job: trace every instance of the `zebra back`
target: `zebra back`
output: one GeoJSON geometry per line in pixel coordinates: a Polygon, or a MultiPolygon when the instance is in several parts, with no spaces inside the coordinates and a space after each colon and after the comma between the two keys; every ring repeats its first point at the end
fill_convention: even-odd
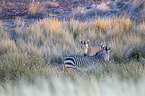
{"type": "Polygon", "coordinates": [[[97,44],[93,45],[95,46],[90,46],[88,50],[88,56],[92,56],[96,54],[97,53],[102,50],[102,47],[103,45],[99,43],[97,44]]]}
{"type": "Polygon", "coordinates": [[[97,52],[101,51],[104,46],[105,45],[103,45],[100,43],[96,44],[92,46],[89,46],[89,40],[85,41],[81,41],[81,48],[82,46],[84,56],[92,56],[96,54],[97,52]]]}
{"type": "Polygon", "coordinates": [[[105,57],[104,52],[104,50],[100,51],[99,52],[92,56],[84,56],[72,55],[65,58],[64,63],[64,67],[67,68],[76,68],[74,69],[80,68],[84,68],[92,66],[94,66],[99,60],[100,62],[104,61],[104,55],[105,57]]]}

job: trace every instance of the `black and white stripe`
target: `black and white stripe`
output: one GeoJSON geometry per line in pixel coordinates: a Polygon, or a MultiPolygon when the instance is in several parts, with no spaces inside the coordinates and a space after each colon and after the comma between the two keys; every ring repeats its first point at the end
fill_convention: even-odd
{"type": "Polygon", "coordinates": [[[67,68],[73,68],[77,69],[80,68],[84,68],[92,66],[97,62],[100,61],[104,61],[105,59],[105,51],[107,50],[103,50],[101,51],[100,51],[94,55],[92,56],[84,56],[72,55],[65,58],[64,63],[64,67],[67,68]]]}

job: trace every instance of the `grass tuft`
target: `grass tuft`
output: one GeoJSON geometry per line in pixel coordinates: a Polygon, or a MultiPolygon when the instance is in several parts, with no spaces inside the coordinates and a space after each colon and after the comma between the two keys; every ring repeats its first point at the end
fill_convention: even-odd
{"type": "Polygon", "coordinates": [[[6,40],[1,40],[0,43],[0,55],[8,53],[11,53],[12,51],[12,53],[17,50],[14,40],[8,40],[10,39],[6,40]]]}
{"type": "Polygon", "coordinates": [[[29,13],[29,17],[39,17],[42,13],[43,12],[45,11],[45,3],[41,2],[40,4],[40,2],[36,2],[33,0],[29,5],[29,10],[28,8],[29,13]]]}

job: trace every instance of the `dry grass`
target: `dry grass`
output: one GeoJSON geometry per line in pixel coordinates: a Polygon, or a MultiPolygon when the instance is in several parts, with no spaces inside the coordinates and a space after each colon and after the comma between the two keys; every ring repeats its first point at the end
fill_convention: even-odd
{"type": "Polygon", "coordinates": [[[53,32],[57,32],[60,28],[61,30],[61,23],[63,22],[59,21],[57,20],[59,19],[54,19],[56,18],[52,19],[54,18],[50,19],[44,19],[40,21],[41,26],[40,24],[40,26],[45,30],[43,31],[47,33],[44,33],[46,36],[51,34],[53,32]],[[48,27],[48,25],[49,25],[49,26],[48,27]]]}
{"type": "Polygon", "coordinates": [[[104,31],[109,27],[107,26],[111,25],[111,23],[109,19],[100,18],[100,16],[97,21],[96,19],[96,27],[101,30],[103,31],[104,29],[104,31]]]}
{"type": "MultiPolygon", "coordinates": [[[[28,67],[29,65],[25,64],[25,66],[21,66],[19,67],[14,65],[10,67],[7,66],[7,70],[8,68],[14,71],[10,71],[14,74],[13,75],[8,73],[10,72],[5,70],[4,72],[9,75],[6,80],[1,86],[0,84],[0,95],[5,96],[11,96],[11,94],[15,95],[15,96],[19,95],[24,96],[31,96],[35,95],[37,96],[41,95],[44,96],[53,95],[58,96],[56,95],[63,96],[67,96],[71,94],[72,96],[76,96],[80,95],[87,96],[89,95],[96,96],[96,94],[99,96],[106,96],[106,94],[110,96],[119,94],[120,96],[125,95],[139,96],[138,95],[138,94],[143,95],[145,94],[143,88],[144,90],[144,67],[141,63],[133,61],[127,64],[116,64],[110,63],[104,66],[102,64],[99,69],[95,70],[91,70],[86,72],[79,72],[73,71],[69,72],[65,72],[61,70],[48,68],[48,66],[43,67],[39,67],[34,65],[31,66],[33,67],[28,67]],[[19,74],[27,76],[27,78],[23,77],[21,79],[18,75],[19,79],[15,83],[11,82],[12,76],[14,76],[16,73],[19,74]],[[19,69],[16,68],[18,67],[19,69]]],[[[142,63],[144,63],[144,59],[142,63]]],[[[23,60],[25,59],[24,57],[23,60]]]]}
{"type": "Polygon", "coordinates": [[[2,26],[2,22],[0,20],[0,41],[4,39],[9,39],[10,38],[8,32],[4,31],[2,26]]]}
{"type": "Polygon", "coordinates": [[[38,22],[32,26],[29,27],[25,29],[24,30],[20,28],[21,31],[18,31],[17,34],[18,36],[17,41],[21,40],[30,44],[33,46],[37,47],[38,50],[41,50],[41,55],[47,57],[48,59],[48,63],[54,63],[52,62],[58,63],[56,62],[62,63],[63,59],[66,55],[73,54],[82,54],[82,50],[80,49],[80,45],[79,41],[82,40],[90,39],[92,45],[99,42],[103,42],[103,43],[112,47],[112,51],[111,58],[115,60],[116,61],[122,62],[137,56],[136,60],[137,58],[138,60],[142,56],[142,51],[144,47],[143,45],[144,43],[144,36],[145,36],[144,32],[145,28],[144,26],[144,22],[138,23],[140,24],[135,24],[135,22],[130,22],[132,21],[128,18],[122,17],[117,18],[117,17],[107,19],[99,18],[95,20],[85,21],[86,22],[81,22],[74,20],[67,21],[63,22],[56,19],[43,19],[38,22]]]}
{"type": "Polygon", "coordinates": [[[42,14],[43,11],[45,11],[45,3],[44,2],[40,3],[41,2],[36,2],[33,0],[29,5],[29,10],[28,8],[29,12],[29,16],[33,17],[34,16],[42,14]]]}
{"type": "Polygon", "coordinates": [[[75,20],[65,21],[60,21],[56,19],[43,19],[27,27],[21,25],[22,20],[18,19],[16,34],[16,42],[10,38],[6,31],[4,31],[0,23],[0,80],[0,95],[4,96],[19,95],[25,96],[30,95],[40,95],[44,96],[53,95],[78,95],[88,95],[94,95],[98,94],[99,96],[114,95],[131,95],[139,96],[137,94],[144,95],[144,90],[145,66],[144,67],[145,61],[145,26],[144,22],[135,22],[130,20],[130,18],[122,17],[114,17],[110,18],[105,18],[107,19],[100,18],[87,21],[84,22],[75,20]],[[101,42],[106,45],[111,46],[110,57],[110,61],[101,64],[94,69],[90,69],[83,71],[78,72],[74,70],[66,71],[62,70],[62,66],[58,67],[60,63],[62,64],[65,57],[71,54],[83,55],[81,47],[80,40],[85,40],[89,39],[92,45],[96,43],[101,42]],[[20,80],[20,84],[16,83],[20,80]],[[25,82],[24,86],[22,82],[25,82]]]}
{"type": "MultiPolygon", "coordinates": [[[[144,22],[139,22],[137,23],[132,21],[128,18],[122,17],[113,17],[106,19],[101,18],[93,20],[83,22],[75,20],[65,21],[60,21],[56,19],[43,19],[37,22],[32,25],[27,27],[23,26],[17,26],[16,35],[16,42],[15,42],[9,38],[2,38],[1,43],[0,52],[4,52],[0,56],[0,77],[1,77],[0,81],[5,82],[5,80],[11,80],[15,81],[19,78],[23,78],[28,82],[35,84],[36,77],[42,77],[48,79],[52,78],[52,75],[61,78],[65,78],[68,80],[76,81],[80,81],[85,78],[90,82],[95,79],[89,79],[93,77],[97,79],[94,80],[99,81],[109,78],[114,79],[114,77],[122,81],[128,81],[131,79],[136,82],[140,81],[144,76],[145,70],[144,72],[145,56],[144,52],[145,46],[145,31],[144,22]],[[93,69],[83,70],[80,72],[73,70],[66,72],[62,71],[62,65],[65,57],[71,54],[83,55],[81,47],[80,40],[86,40],[86,38],[90,40],[91,45],[101,42],[106,45],[111,46],[110,57],[110,61],[106,63],[101,64],[92,70],[93,69]]],[[[7,33],[2,31],[1,30],[2,34],[7,33]]],[[[79,82],[75,84],[80,84],[79,82]]]]}
{"type": "MultiPolygon", "coordinates": [[[[15,85],[13,85],[9,82],[8,82],[3,86],[5,87],[0,88],[0,95],[5,96],[11,96],[11,94],[12,94],[16,96],[22,95],[21,96],[41,96],[47,96],[51,95],[58,96],[69,96],[67,95],[74,96],[89,96],[87,95],[96,96],[117,96],[115,95],[120,96],[130,95],[132,96],[145,95],[144,90],[144,81],[137,83],[131,82],[133,81],[127,82],[125,81],[121,82],[120,80],[116,80],[116,78],[111,79],[113,78],[106,77],[105,80],[99,81],[95,80],[97,79],[92,76],[90,79],[83,79],[83,78],[75,82],[76,81],[70,81],[60,77],[52,76],[51,79],[45,79],[39,78],[37,79],[35,84],[30,84],[25,81],[20,81],[20,83],[15,85]]],[[[79,76],[78,78],[80,78],[79,76]]]]}
{"type": "Polygon", "coordinates": [[[9,53],[10,51],[10,53],[16,51],[17,49],[14,41],[12,40],[8,40],[10,39],[6,40],[1,40],[0,43],[0,55],[3,54],[9,53]]]}

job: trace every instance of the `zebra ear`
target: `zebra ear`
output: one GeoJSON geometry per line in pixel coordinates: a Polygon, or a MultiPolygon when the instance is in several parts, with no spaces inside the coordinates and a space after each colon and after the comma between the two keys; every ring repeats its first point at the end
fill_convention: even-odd
{"type": "Polygon", "coordinates": [[[111,48],[110,46],[108,50],[111,50],[111,48]]]}
{"type": "Polygon", "coordinates": [[[83,42],[84,41],[80,40],[80,43],[83,44],[83,42]]]}
{"type": "Polygon", "coordinates": [[[89,42],[89,38],[86,43],[88,44],[89,42]]]}
{"type": "Polygon", "coordinates": [[[106,51],[108,51],[107,46],[105,48],[106,51]]]}
{"type": "Polygon", "coordinates": [[[101,48],[102,50],[105,46],[106,45],[101,44],[101,48]]]}
{"type": "Polygon", "coordinates": [[[102,49],[105,50],[105,46],[102,46],[102,49]]]}
{"type": "Polygon", "coordinates": [[[103,45],[103,44],[100,40],[100,44],[103,45]]]}
{"type": "Polygon", "coordinates": [[[86,43],[86,41],[84,41],[84,46],[86,43]]]}

